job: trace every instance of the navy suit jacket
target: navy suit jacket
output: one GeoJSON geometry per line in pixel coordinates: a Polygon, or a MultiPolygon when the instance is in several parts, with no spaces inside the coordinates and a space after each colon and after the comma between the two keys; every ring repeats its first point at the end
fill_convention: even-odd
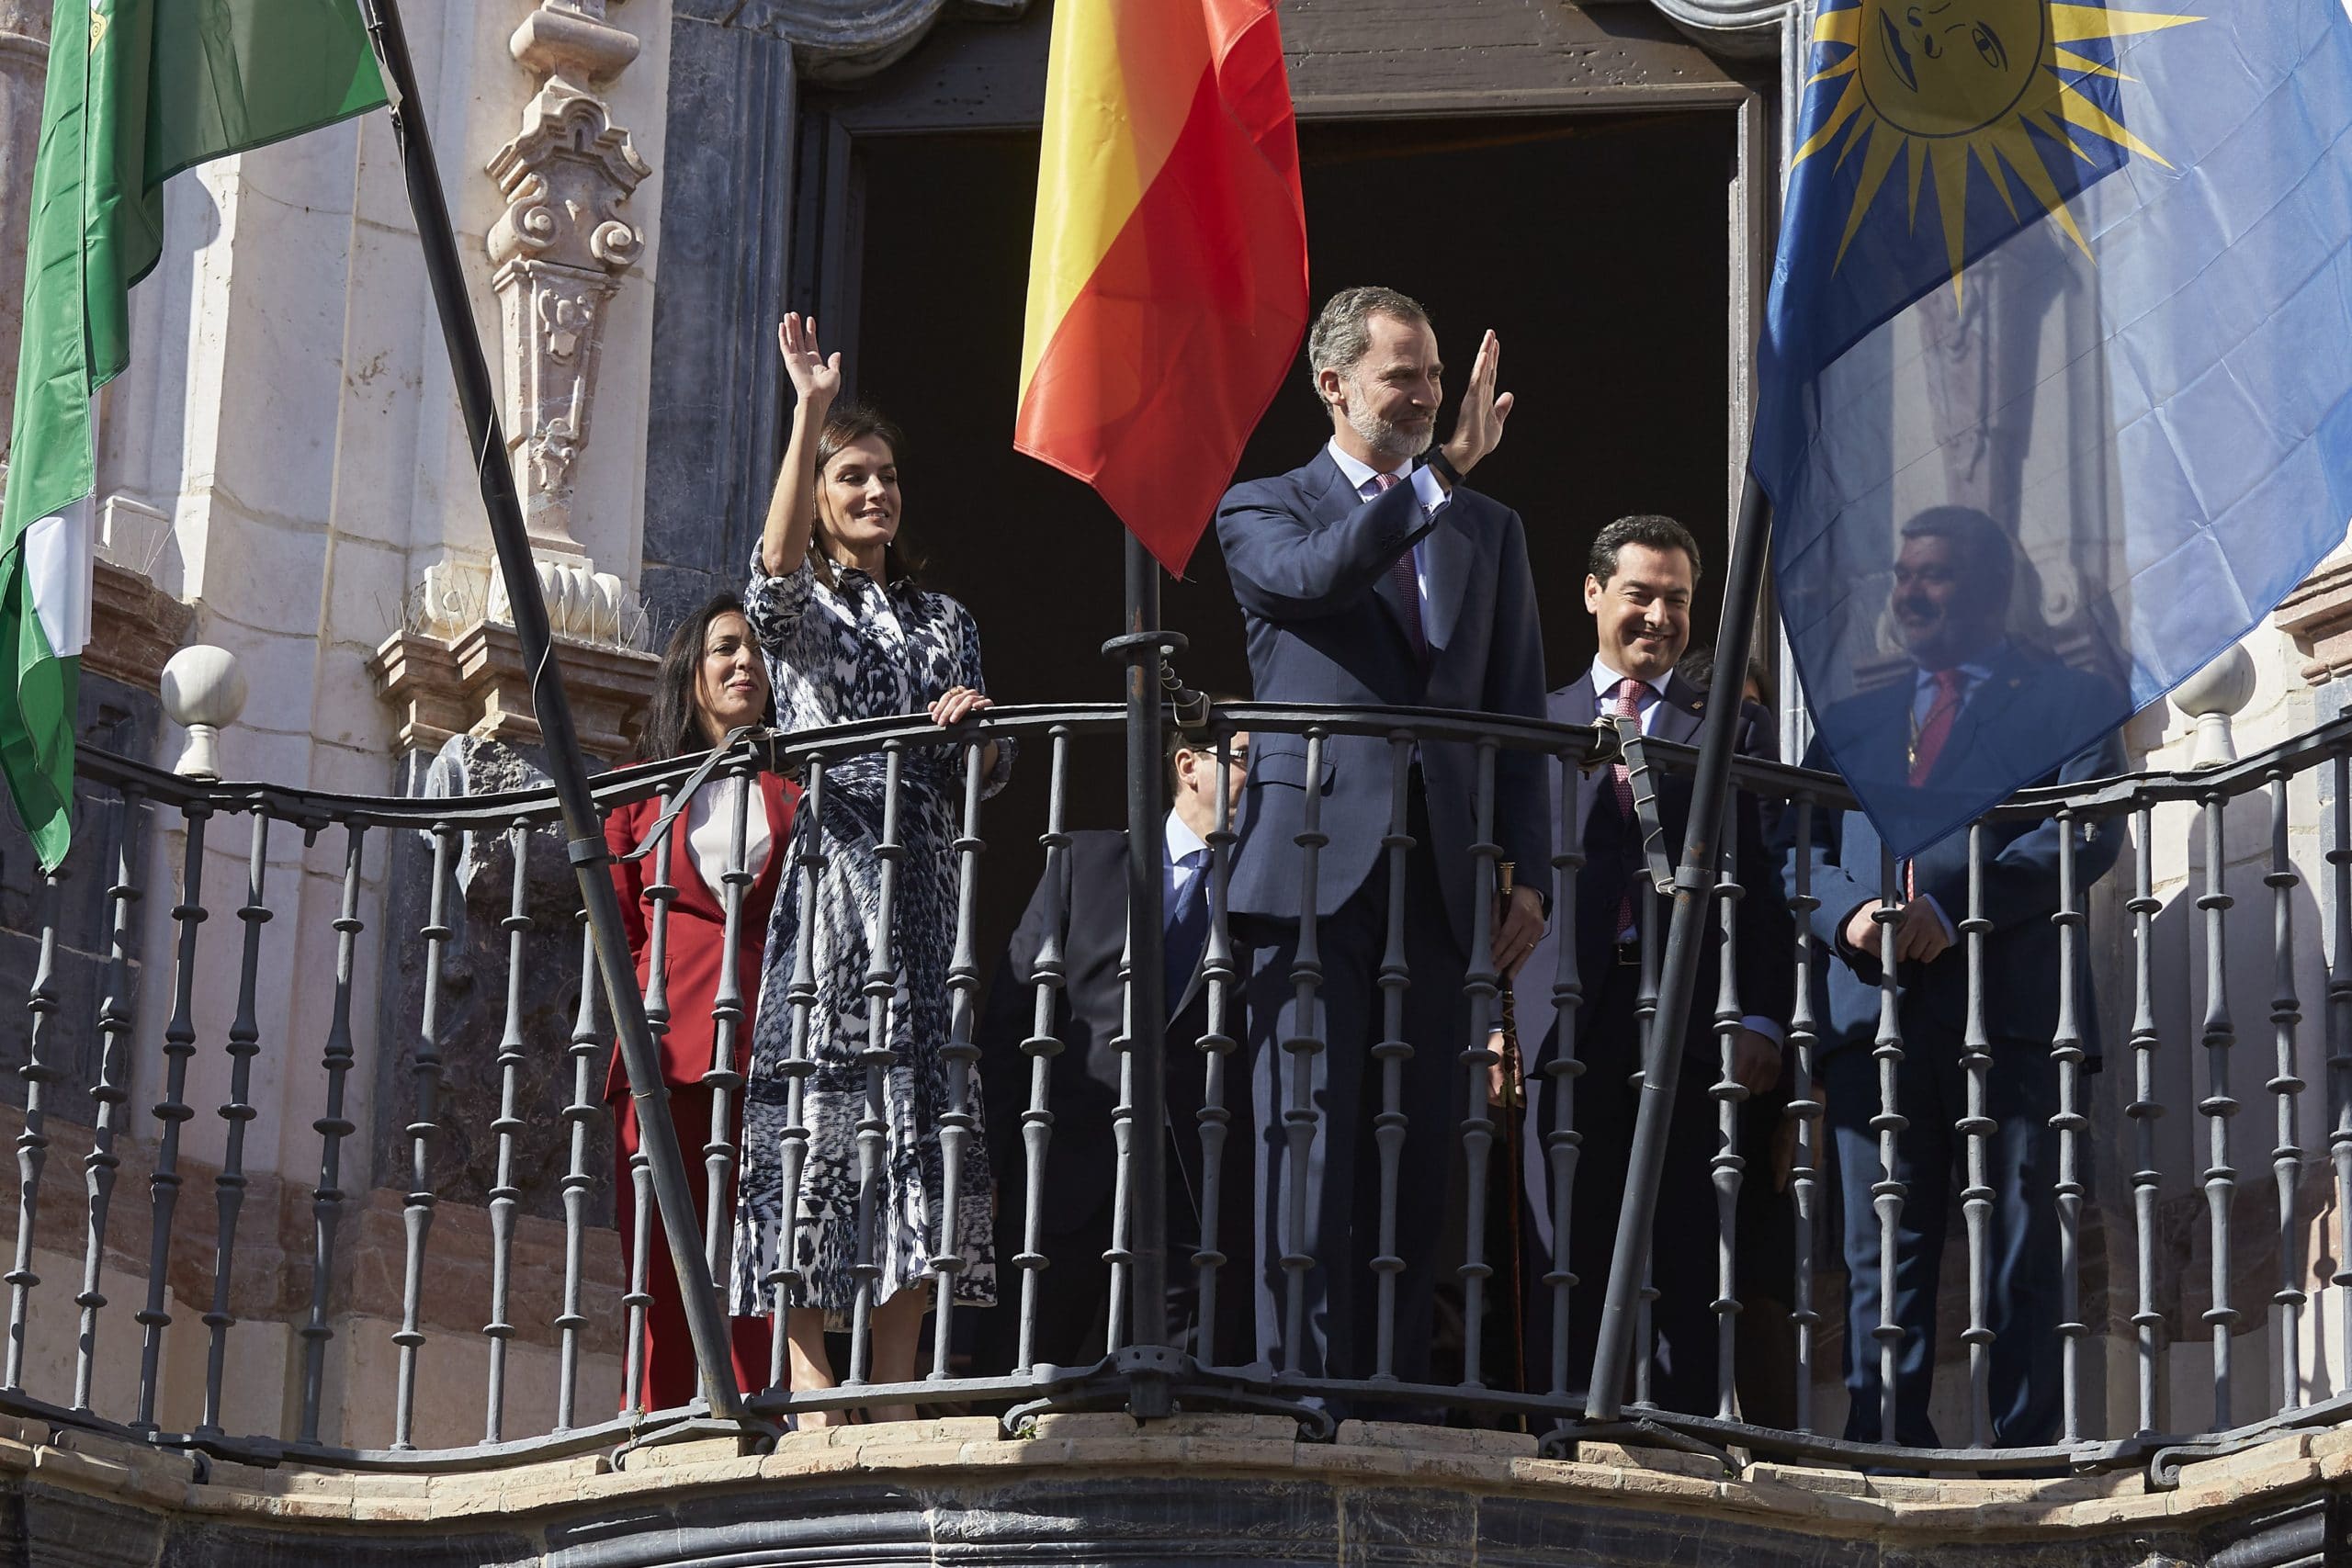
{"type": "MultiPolygon", "coordinates": [[[[1983,834],[1983,913],[1992,927],[1985,940],[1984,1001],[1987,1035],[1996,1048],[2049,1050],[2056,1026],[2060,990],[2059,931],[2050,921],[2059,908],[2060,824],[2044,818],[1985,823],[1983,834]]],[[[1793,843],[1798,813],[1792,807],[1781,821],[1792,886],[1799,855],[1810,857],[1813,932],[1823,952],[1838,955],[1816,968],[1815,1000],[1824,1053],[1871,1042],[1878,1028],[1880,967],[1875,947],[1860,952],[1845,943],[1843,929],[1855,908],[1881,897],[1883,840],[1863,813],[1815,810],[1810,843],[1793,843]]],[[[1927,788],[1944,781],[1988,735],[2062,728],[2082,723],[2085,712],[2111,712],[2117,699],[2101,679],[2010,645],[1994,659],[1991,673],[1965,702],[1927,788]]],[[[1905,1029],[1928,1028],[1959,1041],[1967,1021],[1965,936],[1932,962],[1897,966],[1905,1029]]],[[[1858,773],[1905,777],[1915,683],[1907,670],[1902,679],[1843,703],[1837,728],[1865,721],[1881,742],[1849,762],[1858,773]]],[[[1917,891],[1933,896],[1956,930],[1969,913],[1969,831],[1963,828],[1929,847],[1913,861],[1917,891]]],[[[2112,867],[2125,841],[2120,823],[2081,823],[2075,847],[2076,906],[2087,910],[2089,888],[2112,867]]],[[[2028,788],[2109,777],[2123,770],[2120,735],[2113,732],[2028,788]]],[[[2086,941],[2078,945],[2076,1011],[2086,1052],[2094,1062],[2100,1054],[2086,941]]],[[[1804,758],[1808,769],[1830,766],[1817,739],[1804,758]]]]}
{"type": "MultiPolygon", "coordinates": [[[[1539,719],[1545,714],[1540,625],[1521,523],[1516,513],[1463,486],[1430,521],[1408,483],[1363,501],[1325,448],[1299,470],[1233,487],[1218,508],[1217,533],[1245,624],[1255,695],[1260,702],[1419,706],[1479,711],[1539,719]],[[1416,658],[1390,569],[1424,535],[1429,660],[1416,658]]],[[[1329,736],[1317,778],[1306,778],[1304,737],[1263,731],[1253,736],[1229,890],[1229,909],[1239,914],[1295,919],[1301,914],[1299,834],[1307,788],[1321,792],[1317,912],[1331,916],[1373,872],[1390,823],[1391,747],[1377,736],[1329,736]]],[[[1446,912],[1466,952],[1471,938],[1476,772],[1475,748],[1465,743],[1429,743],[1419,748],[1432,841],[1446,912]]],[[[1504,748],[1496,759],[1495,837],[1523,878],[1550,863],[1542,758],[1504,748]]]]}
{"type": "MultiPolygon", "coordinates": [[[[1764,1017],[1785,1027],[1792,1012],[1794,926],[1781,886],[1778,859],[1765,841],[1757,799],[1741,791],[1735,806],[1734,872],[1742,886],[1735,968],[1742,1017],[1764,1017]]],[[[1615,959],[1615,919],[1626,880],[1645,873],[1641,846],[1629,830],[1623,852],[1612,865],[1593,859],[1578,873],[1575,926],[1577,975],[1588,998],[1615,959]]],[[[1551,927],[1513,979],[1520,1034],[1532,1051],[1546,1043],[1557,1018],[1553,991],[1560,970],[1558,948],[1562,919],[1556,911],[1551,927]]],[[[1715,1006],[1721,942],[1719,920],[1710,919],[1704,956],[1685,1040],[1686,1054],[1711,1065],[1716,1057],[1715,1006]]],[[[1710,694],[1675,673],[1651,720],[1650,737],[1696,746],[1710,694]]],[[[1679,862],[1689,817],[1692,779],[1687,772],[1657,775],[1658,811],[1668,861],[1679,862]]],[[[1575,772],[1576,797],[1565,820],[1582,843],[1594,807],[1616,811],[1611,773],[1603,768],[1575,772]]],[[[1591,725],[1599,710],[1589,671],[1548,697],[1550,717],[1563,724],[1591,725]]],[[[1744,704],[1735,740],[1739,755],[1770,761],[1777,744],[1768,714],[1755,704],[1744,704]]],[[[1558,820],[1559,793],[1555,768],[1552,794],[1558,820]]],[[[1637,1061],[1638,1053],[1625,1041],[1627,1061],[1637,1061]]]]}

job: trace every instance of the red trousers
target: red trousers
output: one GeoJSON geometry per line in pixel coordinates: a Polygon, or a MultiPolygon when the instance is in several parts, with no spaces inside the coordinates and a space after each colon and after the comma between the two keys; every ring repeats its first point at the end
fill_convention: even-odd
{"type": "MultiPolygon", "coordinates": [[[[652,1299],[646,1312],[642,1351],[641,1409],[657,1410],[684,1405],[699,1393],[698,1372],[682,1298],[659,1212],[650,1216],[645,1288],[652,1299]]],[[[668,1090],[671,1116],[685,1162],[698,1222],[707,1223],[707,1182],[701,1154],[710,1135],[711,1092],[701,1086],[671,1086],[668,1090]]],[[[615,1103],[616,1216],[625,1263],[633,1280],[636,1203],[630,1162],[639,1145],[635,1100],[624,1092],[615,1103]]],[[[766,1318],[729,1318],[738,1386],[749,1393],[767,1387],[771,1357],[771,1328],[766,1318]]],[[[726,1197],[731,1208],[734,1194],[731,1183],[726,1197]]],[[[623,1409],[630,1408],[625,1391],[623,1409]]]]}

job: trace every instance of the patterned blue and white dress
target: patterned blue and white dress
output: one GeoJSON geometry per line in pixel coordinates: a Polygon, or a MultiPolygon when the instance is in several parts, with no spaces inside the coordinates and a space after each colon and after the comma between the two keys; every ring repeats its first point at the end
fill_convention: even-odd
{"type": "MultiPolygon", "coordinates": [[[[796,1305],[820,1307],[839,1325],[854,1303],[860,1251],[858,1128],[867,1107],[868,977],[881,937],[878,908],[886,762],[879,751],[828,764],[820,824],[804,811],[793,829],[796,856],[819,831],[823,857],[811,937],[816,993],[805,1047],[813,1065],[803,1099],[808,1150],[788,1228],[782,1155],[795,1011],[788,999],[801,932],[798,862],[780,889],[770,925],[745,1097],[729,1304],[736,1316],[766,1314],[780,1230],[791,1231],[796,1305]]],[[[913,1284],[935,1289],[929,1261],[940,1245],[944,1185],[939,1117],[952,1108],[947,1072],[962,1071],[971,1125],[962,1162],[953,1248],[964,1260],[953,1294],[958,1303],[991,1304],[997,1293],[979,1081],[969,1066],[944,1061],[956,900],[953,845],[962,802],[962,748],[924,745],[904,752],[898,827],[905,852],[896,869],[889,948],[895,988],[887,1004],[886,1156],[875,1215],[876,1303],[913,1284]]],[[[767,657],[780,726],[786,732],[921,712],[954,685],[984,690],[977,625],[962,604],[902,581],[885,589],[860,570],[839,570],[837,585],[821,581],[809,560],[784,578],[766,575],[755,549],[746,597],[749,621],[767,657]]],[[[987,794],[1002,787],[1015,748],[1002,739],[987,794]]]]}

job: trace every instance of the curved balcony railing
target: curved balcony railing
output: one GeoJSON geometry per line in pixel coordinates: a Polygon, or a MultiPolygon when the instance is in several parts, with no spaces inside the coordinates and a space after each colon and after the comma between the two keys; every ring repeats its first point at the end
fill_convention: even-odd
{"type": "MultiPolygon", "coordinates": [[[[150,832],[85,839],[47,890],[28,1001],[1,1411],[221,1458],[379,1468],[469,1469],[698,1428],[707,1409],[598,1408],[582,1369],[620,1345],[621,1390],[637,1391],[646,1278],[616,1280],[599,1237],[612,1182],[596,1160],[609,1043],[587,951],[528,913],[532,840],[557,819],[547,790],[455,798],[351,797],[264,784],[196,783],[102,753],[84,753],[83,783],[150,832]],[[288,1172],[297,1138],[317,1140],[306,1235],[256,1235],[248,1221],[257,1061],[316,1075],[316,1118],[265,1131],[288,1172]],[[472,995],[506,998],[481,1124],[447,1092],[452,944],[468,904],[503,913],[505,970],[463,977],[472,995]],[[443,1263],[445,1146],[458,1139],[489,1153],[483,1327],[457,1329],[443,1263]],[[61,941],[100,965],[88,1125],[70,1128],[55,1112],[61,941]],[[273,857],[294,840],[329,846],[343,876],[331,944],[272,923],[273,857]],[[356,1049],[369,942],[413,962],[424,978],[413,1040],[380,1039],[401,1074],[356,1049]],[[370,864],[404,834],[428,878],[414,929],[369,931],[370,864]],[[376,1189],[398,1193],[398,1235],[350,1185],[359,1072],[401,1105],[378,1111],[376,1189]],[[284,1355],[293,1369],[278,1428],[232,1430],[241,1356],[284,1355]],[[137,1010],[137,909],[171,898],[167,1017],[137,1010]],[[322,1409],[361,1382],[392,1410],[389,1447],[322,1442],[322,1409]],[[266,975],[329,1000],[320,1039],[264,1041],[266,975]],[[524,1222],[523,1134],[561,1126],[554,1215],[524,1222]],[[234,912],[233,1014],[199,1015],[207,921],[234,912]],[[552,1348],[554,1385],[524,1431],[509,1370],[518,1332],[552,1348]],[[218,1161],[190,1162],[191,1066],[217,1053],[218,1161]],[[479,1402],[480,1441],[428,1447],[420,1402],[447,1403],[454,1378],[479,1402]],[[551,937],[566,956],[567,1028],[525,1010],[524,967],[547,961],[551,937]],[[349,1319],[339,1296],[362,1269],[400,1279],[398,1327],[349,1319]],[[207,887],[208,846],[243,818],[243,887],[207,887]],[[534,1269],[558,1274],[548,1323],[517,1325],[517,1281],[534,1269]],[[74,880],[104,891],[78,902],[96,930],[60,935],[74,880]],[[50,1168],[61,1141],[80,1152],[80,1181],[50,1168]],[[237,1336],[261,1312],[283,1337],[237,1336]],[[149,884],[175,845],[176,886],[149,884]],[[275,1292],[254,1290],[254,1270],[284,1270],[275,1292]]],[[[1702,996],[1722,1027],[1717,1315],[1724,1325],[1716,1408],[1679,1413],[1635,1401],[1624,1423],[1582,1427],[1585,1370],[1564,1359],[1513,1376],[1490,1337],[1510,1305],[1487,1249],[1513,1168],[1494,1160],[1509,1132],[1476,1095],[1458,1125],[1429,1127],[1390,1094],[1383,1123],[1459,1145],[1463,1239],[1445,1286],[1458,1324],[1453,1382],[1401,1384],[1385,1361],[1309,1380],[1234,1344],[1129,1345],[1117,1306],[1148,1250],[1193,1276],[1201,1297],[1264,1292],[1250,1238],[1216,1235],[1217,1186],[1253,1179],[1221,1090],[1248,1040],[1234,1028],[1241,975],[1224,909],[1232,825],[1213,832],[1204,1032],[1165,1042],[1166,1071],[1201,1076],[1197,1124],[1171,1130],[1200,1156],[1202,1235],[1164,1235],[1164,1218],[1128,1202],[1131,1103],[1100,1127],[1057,1118],[1050,1091],[1060,926],[1019,984],[1035,994],[1021,1150],[998,1150],[1000,1305],[1017,1325],[1007,1365],[969,1364],[944,1277],[930,1373],[913,1383],[747,1391],[755,1425],[808,1411],[907,1404],[1001,1411],[1008,1427],[1047,1408],[1257,1408],[1328,1432],[1329,1406],[1594,1437],[1866,1466],[1994,1472],[2147,1465],[2160,1480],[2185,1459],[2352,1417],[2352,1396],[2309,1382],[2306,1346],[2352,1337],[2352,717],[2229,766],[2199,773],[2151,773],[2018,796],[1989,815],[2055,819],[2067,865],[2093,823],[2122,825],[2132,846],[2102,897],[2122,912],[2102,965],[2087,946],[2092,895],[2070,875],[2052,918],[2067,966],[2105,982],[2108,1016],[2131,1020],[2120,1088],[2092,1093],[2079,1042],[2057,1031],[2060,1163],[2042,1196],[2059,1213],[2064,1439],[2030,1450],[1989,1443],[1981,1180],[1967,1191],[1948,1293],[1966,1314],[1959,1399],[1973,1444],[1933,1450],[1847,1442],[1818,1428],[1813,1399],[1835,1333],[1815,1016],[1804,1001],[1790,1022],[1793,1297],[1781,1356],[1798,1391],[1793,1422],[1771,1428],[1739,1418],[1736,1197],[1759,1163],[1738,1145],[1742,1090],[1730,1068],[1737,998],[1702,996]],[[1119,1147],[1108,1331],[1098,1361],[1070,1368],[1038,1361],[1033,1329],[1055,1281],[1038,1224],[1057,1148],[1091,1137],[1119,1147]],[[2325,895],[2324,1049],[2302,1033],[2298,909],[2325,895]],[[2193,931],[2159,942],[2158,840],[2188,828],[2193,931]],[[2231,1006],[2240,962],[2268,976],[2269,1041],[2248,1076],[2231,1006]],[[2318,1226],[2332,1266],[2333,1328],[2311,1320],[2318,1226]],[[2259,1411],[2235,1352],[2265,1317],[2259,1411]],[[2236,1159],[2270,1166],[2268,1198],[2240,1190],[2236,1159]],[[2257,1156],[2232,1128],[2259,1108],[2270,1134],[2257,1156]],[[2200,1017],[2174,971],[2186,955],[2202,976],[2200,1017]],[[2248,886],[2269,900],[2254,923],[2230,918],[2248,886]],[[2160,1138],[2166,1113],[2189,1122],[2194,1138],[2160,1138]],[[2206,1362],[2183,1371],[2175,1347],[2200,1344],[2206,1362]]],[[[973,894],[989,837],[1034,836],[1054,882],[1071,840],[1073,757],[1121,745],[1123,707],[1004,707],[951,732],[912,717],[743,742],[718,761],[721,773],[786,770],[815,798],[843,758],[956,749],[962,774],[950,1058],[972,1063],[984,961],[973,894]],[[1044,820],[1002,825],[982,803],[980,741],[1008,736],[1047,779],[1044,820]]],[[[1461,744],[1475,755],[1480,811],[1473,876],[1483,903],[1501,874],[1491,818],[1497,759],[1532,750],[1566,779],[1618,754],[1615,732],[1424,710],[1341,710],[1224,705],[1196,727],[1204,746],[1243,731],[1303,735],[1311,761],[1332,736],[1379,738],[1396,764],[1386,877],[1406,897],[1406,776],[1416,747],[1461,744]]],[[[1782,765],[1740,762],[1736,784],[1804,824],[1851,803],[1838,779],[1782,765]]],[[[698,1175],[716,1213],[739,1162],[729,1115],[742,1079],[732,1028],[705,1079],[719,1107],[698,1175]]],[[[1500,977],[1472,960],[1454,1052],[1467,1083],[1485,1084],[1500,977]]],[[[1520,1197],[1566,1213],[1577,1143],[1566,1093],[1543,1140],[1544,1189],[1520,1197]]],[[[675,795],[701,757],[603,775],[601,807],[675,795]]],[[[1732,942],[1759,897],[1807,908],[1810,887],[1741,888],[1725,866],[1719,914],[1732,942]]],[[[1573,910],[1583,854],[1564,812],[1549,879],[1552,908],[1573,910]]],[[[1569,1272],[1564,1237],[1551,1258],[1529,1258],[1565,1322],[1570,1292],[1603,1288],[1569,1272]]],[[[821,848],[801,843],[780,895],[813,908],[821,848]]],[[[1962,923],[1972,996],[1995,987],[1974,912],[1962,923]]],[[[1979,1043],[1962,1144],[1990,1136],[1979,1043]]],[[[1797,920],[1797,996],[1831,962],[1797,920]]],[[[1687,771],[1694,754],[1661,741],[1641,748],[1650,768],[1687,771]]],[[[849,1366],[867,1366],[867,1314],[858,1313],[849,1366]]],[[[1572,1010],[1582,989],[1569,960],[1555,998],[1572,1010]]],[[[1573,1089],[1573,1055],[1555,1052],[1543,1069],[1573,1089]]],[[[723,1269],[723,1226],[712,1226],[705,1261],[723,1269]]],[[[1314,875],[1312,815],[1298,863],[1314,875]]]]}

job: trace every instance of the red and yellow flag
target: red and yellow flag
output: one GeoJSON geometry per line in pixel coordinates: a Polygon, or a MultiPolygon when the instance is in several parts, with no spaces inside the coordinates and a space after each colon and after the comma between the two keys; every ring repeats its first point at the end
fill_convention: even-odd
{"type": "Polygon", "coordinates": [[[1294,118],[1272,0],[1066,0],[1055,6],[1015,447],[1091,485],[1162,564],[1180,577],[1253,429],[1290,367],[1307,316],[1306,234],[1294,118]]]}

